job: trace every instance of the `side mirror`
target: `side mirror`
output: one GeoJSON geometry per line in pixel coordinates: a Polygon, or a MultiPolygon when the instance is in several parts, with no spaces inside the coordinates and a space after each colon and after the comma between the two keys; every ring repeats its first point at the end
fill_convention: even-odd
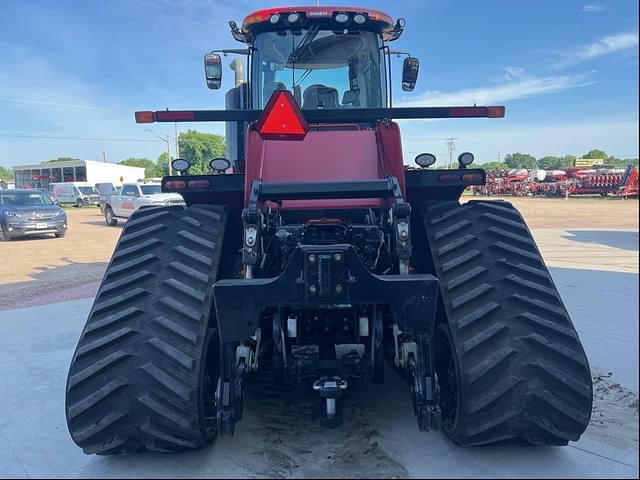
{"type": "Polygon", "coordinates": [[[209,53],[205,55],[204,60],[205,73],[207,84],[208,89],[218,89],[221,87],[222,75],[222,63],[220,55],[213,53],[209,53]]]}
{"type": "Polygon", "coordinates": [[[403,66],[402,83],[402,87],[403,91],[413,91],[415,87],[417,81],[419,69],[419,59],[415,57],[407,57],[404,61],[403,66]]]}

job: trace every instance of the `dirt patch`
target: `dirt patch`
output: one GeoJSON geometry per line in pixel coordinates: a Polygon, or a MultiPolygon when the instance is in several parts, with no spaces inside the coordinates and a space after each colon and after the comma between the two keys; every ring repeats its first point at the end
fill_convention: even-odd
{"type": "Polygon", "coordinates": [[[612,373],[608,373],[593,376],[594,402],[592,416],[587,434],[596,438],[608,444],[625,449],[638,451],[639,442],[639,406],[637,394],[612,381],[612,373]]]}
{"type": "Polygon", "coordinates": [[[108,227],[98,208],[66,209],[69,227],[65,238],[56,238],[51,235],[21,238],[0,244],[0,310],[44,304],[94,296],[96,292],[121,231],[121,226],[108,227]]]}
{"type": "Polygon", "coordinates": [[[308,386],[303,384],[287,387],[273,387],[271,374],[266,370],[251,380],[247,397],[251,410],[259,413],[259,417],[252,424],[252,435],[261,439],[261,446],[251,453],[253,458],[245,464],[251,467],[257,477],[282,478],[408,478],[408,473],[405,467],[392,458],[382,449],[377,441],[380,435],[371,425],[365,408],[366,400],[361,389],[356,388],[342,400],[344,423],[340,427],[331,429],[321,424],[320,412],[322,407],[320,399],[308,386]]]}
{"type": "Polygon", "coordinates": [[[624,200],[613,198],[589,197],[582,197],[565,199],[559,198],[515,197],[482,197],[464,196],[462,201],[483,199],[490,200],[500,199],[510,202],[522,213],[530,228],[622,228],[639,229],[639,203],[637,199],[630,199],[624,200]]]}
{"type": "MultiPolygon", "coordinates": [[[[99,282],[110,259],[125,222],[121,220],[116,228],[107,226],[98,208],[67,209],[69,229],[65,238],[56,239],[51,236],[29,237],[0,244],[0,283],[3,287],[0,294],[0,309],[47,303],[94,295],[99,282]]],[[[554,199],[505,197],[506,201],[511,201],[522,213],[532,229],[562,228],[639,228],[638,200],[628,200],[589,198],[554,199]]],[[[481,197],[463,197],[465,201],[481,197]]],[[[545,247],[541,244],[541,249],[545,253],[545,247]]]]}
{"type": "MultiPolygon", "coordinates": [[[[73,208],[66,210],[68,221],[68,230],[65,238],[56,238],[52,235],[32,236],[16,239],[0,244],[0,285],[21,282],[29,282],[37,278],[43,270],[66,267],[72,264],[81,264],[92,265],[100,278],[111,255],[121,231],[121,226],[111,227],[107,226],[98,208],[73,208]]],[[[65,277],[71,280],[76,272],[69,268],[65,277]]],[[[60,281],[61,276],[49,279],[53,282],[60,281]]]]}

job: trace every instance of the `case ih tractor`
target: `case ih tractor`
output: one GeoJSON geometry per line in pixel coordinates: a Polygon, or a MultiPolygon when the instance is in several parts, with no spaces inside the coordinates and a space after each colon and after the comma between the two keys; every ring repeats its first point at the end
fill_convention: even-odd
{"type": "MultiPolygon", "coordinates": [[[[179,174],[162,179],[163,192],[180,192],[188,205],[144,209],[135,213],[124,227],[72,359],[66,390],[66,415],[72,439],[87,453],[108,454],[189,449],[205,446],[217,434],[231,434],[242,415],[245,388],[252,373],[265,368],[277,383],[299,382],[316,392],[327,425],[340,424],[340,396],[363,381],[384,383],[386,363],[406,378],[419,430],[441,430],[457,444],[467,446],[501,443],[564,445],[579,438],[590,420],[593,390],[588,362],[571,320],[524,220],[509,203],[489,201],[458,202],[464,188],[485,183],[484,170],[468,168],[474,156],[462,153],[458,170],[428,169],[435,161],[433,154],[418,155],[416,168],[404,167],[398,119],[503,117],[505,107],[392,108],[391,58],[400,54],[388,46],[402,35],[405,23],[374,10],[326,6],[263,9],[246,17],[241,28],[230,21],[232,35],[244,48],[214,51],[204,57],[208,87],[221,87],[222,65],[219,53],[245,55],[247,63],[233,60],[237,83],[227,94],[225,111],[137,111],[137,123],[226,121],[227,158],[212,159],[210,175],[190,175],[188,162],[177,158],[172,165],[179,174]]],[[[402,89],[414,89],[419,61],[410,56],[403,62],[402,89]]]]}

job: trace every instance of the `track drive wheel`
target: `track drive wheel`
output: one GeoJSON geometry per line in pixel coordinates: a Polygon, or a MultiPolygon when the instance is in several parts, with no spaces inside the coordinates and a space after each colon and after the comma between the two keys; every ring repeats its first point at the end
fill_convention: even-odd
{"type": "Polygon", "coordinates": [[[86,453],[105,454],[132,453],[143,450],[164,452],[203,447],[216,435],[215,391],[218,377],[219,351],[215,319],[210,315],[212,304],[212,284],[216,282],[227,213],[225,206],[193,206],[188,208],[168,207],[146,209],[135,212],[125,226],[104,277],[73,357],[66,386],[66,418],[72,438],[86,453]]]}
{"type": "Polygon", "coordinates": [[[463,205],[456,202],[427,202],[422,211],[435,274],[439,277],[441,299],[445,317],[435,330],[435,365],[441,389],[442,430],[456,443],[465,446],[505,443],[555,445],[564,445],[579,438],[589,423],[592,406],[592,386],[589,365],[576,331],[528,228],[518,211],[510,203],[499,201],[472,201],[463,205]]]}

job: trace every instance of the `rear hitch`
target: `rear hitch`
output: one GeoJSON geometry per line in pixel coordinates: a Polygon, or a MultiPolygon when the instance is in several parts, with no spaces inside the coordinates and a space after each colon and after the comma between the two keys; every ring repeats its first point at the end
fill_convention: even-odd
{"type": "MultiPolygon", "coordinates": [[[[213,287],[220,345],[220,380],[217,399],[220,432],[233,435],[233,424],[241,419],[244,390],[244,375],[251,366],[250,356],[237,354],[237,347],[254,335],[258,327],[261,313],[267,308],[279,309],[283,307],[301,309],[326,308],[338,305],[361,306],[387,305],[396,322],[399,330],[416,345],[413,363],[406,361],[403,365],[411,377],[414,406],[421,430],[439,428],[439,414],[436,383],[432,368],[430,342],[433,329],[438,290],[438,279],[428,274],[375,275],[368,270],[351,245],[344,244],[328,245],[302,245],[296,248],[284,271],[276,278],[228,279],[219,280],[213,287]]],[[[327,418],[336,423],[340,409],[337,401],[343,388],[338,387],[347,381],[328,378],[319,380],[317,389],[326,400],[327,418]]],[[[274,326],[274,357],[282,358],[281,370],[285,375],[290,366],[284,337],[293,333],[294,322],[282,325],[278,312],[274,326]]],[[[383,378],[382,322],[380,317],[372,326],[372,352],[375,381],[381,382],[383,378]]]]}
{"type": "Polygon", "coordinates": [[[342,393],[346,389],[348,385],[347,381],[336,376],[331,377],[322,377],[313,383],[313,390],[318,392],[321,398],[325,400],[325,413],[323,419],[326,426],[332,428],[336,428],[342,424],[342,409],[339,403],[342,393]]]}

